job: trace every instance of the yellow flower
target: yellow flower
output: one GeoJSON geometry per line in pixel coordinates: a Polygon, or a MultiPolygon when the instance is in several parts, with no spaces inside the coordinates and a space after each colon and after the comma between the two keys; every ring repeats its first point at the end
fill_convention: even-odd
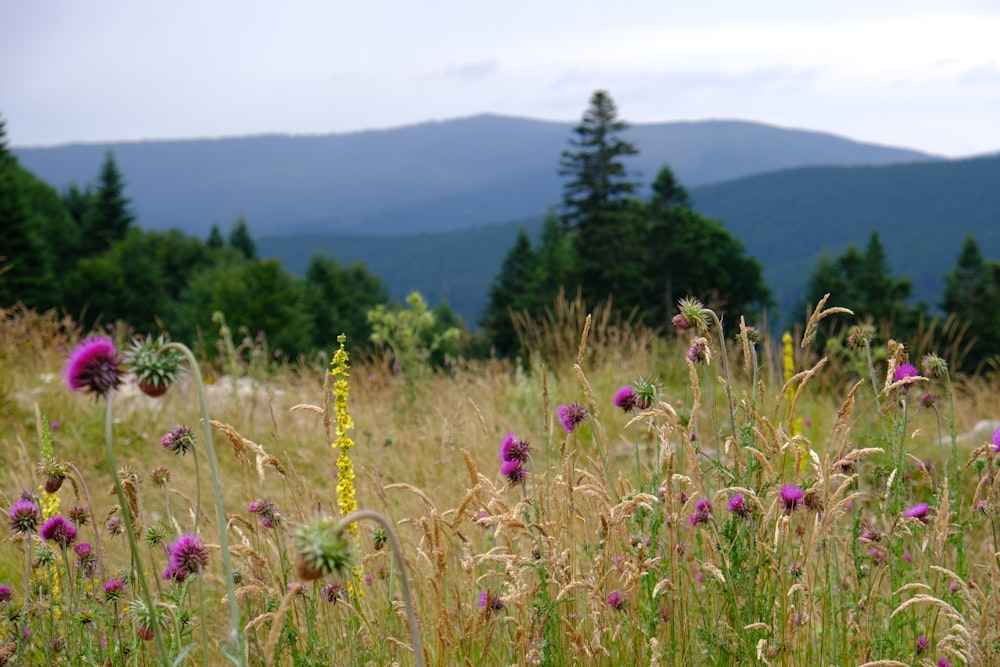
{"type": "MultiPolygon", "coordinates": [[[[334,405],[336,426],[336,439],[331,446],[339,450],[337,462],[338,480],[336,488],[338,507],[343,517],[357,509],[354,468],[347,451],[356,444],[346,433],[355,427],[349,413],[348,403],[349,385],[347,379],[349,375],[349,358],[345,347],[346,335],[342,334],[338,336],[339,348],[332,359],[330,372],[334,379],[333,386],[334,405]]],[[[348,529],[357,537],[358,530],[355,524],[351,524],[348,529]]]]}

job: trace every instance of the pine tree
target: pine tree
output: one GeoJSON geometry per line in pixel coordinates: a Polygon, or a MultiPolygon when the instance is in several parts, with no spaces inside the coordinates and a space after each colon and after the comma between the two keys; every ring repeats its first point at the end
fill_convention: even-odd
{"type": "Polygon", "coordinates": [[[225,246],[225,240],[217,224],[213,224],[210,233],[206,242],[207,247],[214,250],[219,249],[225,246]]]}
{"type": "Polygon", "coordinates": [[[946,312],[955,316],[966,329],[963,340],[971,345],[964,359],[960,359],[963,369],[971,371],[981,368],[985,361],[1000,354],[1000,312],[994,306],[1000,299],[1000,262],[986,260],[973,236],[969,235],[964,240],[955,267],[945,275],[945,288],[941,308],[946,312]]]}
{"type": "Polygon", "coordinates": [[[550,208],[543,221],[539,246],[537,251],[536,274],[534,281],[534,300],[538,308],[543,309],[551,305],[556,299],[559,293],[567,290],[573,269],[573,249],[571,239],[567,236],[558,215],[550,208]]]}
{"type": "Polygon", "coordinates": [[[538,269],[538,258],[525,229],[521,228],[515,243],[504,259],[499,273],[490,289],[489,301],[486,313],[481,323],[493,344],[498,355],[509,356],[517,351],[518,341],[511,314],[525,311],[534,312],[536,304],[534,297],[535,279],[538,269]]]}
{"type": "Polygon", "coordinates": [[[241,215],[235,221],[229,235],[228,245],[237,250],[247,259],[257,259],[256,246],[249,232],[248,224],[245,218],[241,215]]]}
{"type": "Polygon", "coordinates": [[[123,239],[135,218],[130,209],[130,200],[124,196],[124,181],[113,157],[113,153],[109,150],[100,171],[96,190],[92,194],[90,204],[85,213],[81,227],[82,234],[80,251],[83,258],[98,255],[110,249],[114,243],[123,239]]]}
{"type": "Polygon", "coordinates": [[[639,153],[635,146],[619,137],[628,125],[618,118],[617,108],[608,92],[600,90],[594,93],[581,122],[574,130],[575,137],[570,140],[572,150],[563,151],[560,166],[560,174],[570,179],[564,184],[564,223],[573,235],[576,254],[574,278],[579,285],[585,300],[592,304],[603,300],[610,294],[619,308],[627,309],[638,304],[642,299],[638,283],[641,279],[641,221],[633,195],[637,186],[630,178],[622,159],[639,153]]]}

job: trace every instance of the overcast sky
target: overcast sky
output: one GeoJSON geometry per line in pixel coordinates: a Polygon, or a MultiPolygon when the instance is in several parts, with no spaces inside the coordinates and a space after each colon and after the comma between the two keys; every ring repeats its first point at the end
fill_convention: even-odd
{"type": "Polygon", "coordinates": [[[389,127],[487,112],[564,121],[578,121],[594,89],[609,90],[623,118],[632,123],[717,118],[754,120],[782,126],[826,131],[859,140],[913,148],[955,157],[1000,150],[1000,0],[841,0],[837,2],[716,0],[521,1],[369,0],[175,0],[168,2],[41,0],[6,3],[0,28],[0,109],[12,146],[120,140],[209,137],[267,133],[315,134],[389,127]]]}

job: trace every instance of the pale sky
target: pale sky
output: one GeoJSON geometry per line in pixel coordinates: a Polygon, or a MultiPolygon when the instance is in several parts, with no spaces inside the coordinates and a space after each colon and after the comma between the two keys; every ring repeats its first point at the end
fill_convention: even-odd
{"type": "Polygon", "coordinates": [[[704,119],[738,119],[829,132],[855,139],[958,157],[1000,150],[1000,1],[988,0],[693,1],[482,0],[287,0],[180,0],[164,2],[94,0],[12,1],[5,3],[0,31],[0,114],[7,123],[8,140],[14,147],[143,139],[198,138],[270,133],[307,134],[343,133],[488,113],[577,122],[595,88],[609,90],[623,119],[633,123],[704,119]]]}

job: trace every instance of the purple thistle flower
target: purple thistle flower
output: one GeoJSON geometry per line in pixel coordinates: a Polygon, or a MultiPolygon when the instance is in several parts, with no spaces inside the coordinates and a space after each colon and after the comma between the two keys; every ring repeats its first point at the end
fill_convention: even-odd
{"type": "Polygon", "coordinates": [[[37,503],[31,500],[21,499],[14,502],[11,506],[8,513],[10,529],[15,532],[25,534],[33,532],[37,527],[41,517],[41,513],[37,503]]]}
{"type": "Polygon", "coordinates": [[[917,381],[911,378],[919,377],[919,370],[912,364],[903,364],[896,368],[894,376],[895,382],[903,382],[901,388],[906,389],[917,381]]]}
{"type": "Polygon", "coordinates": [[[710,501],[705,498],[697,500],[695,507],[695,513],[689,514],[688,518],[692,526],[697,526],[703,523],[708,523],[711,519],[711,515],[712,509],[710,501]]]}
{"type": "Polygon", "coordinates": [[[680,313],[674,315],[671,321],[674,326],[679,330],[686,330],[690,329],[692,325],[684,315],[680,313]]]}
{"type": "Polygon", "coordinates": [[[747,502],[742,493],[738,493],[729,500],[728,509],[733,514],[742,518],[748,518],[752,515],[753,507],[747,502]]]}
{"type": "Polygon", "coordinates": [[[784,485],[781,490],[780,494],[786,514],[790,514],[795,511],[804,496],[804,492],[800,487],[793,485],[784,485]]]}
{"type": "Polygon", "coordinates": [[[499,612],[506,610],[506,605],[500,597],[493,595],[488,589],[481,592],[479,599],[479,609],[486,612],[488,614],[499,612]]]}
{"type": "Polygon", "coordinates": [[[943,657],[938,659],[937,663],[939,667],[951,667],[951,665],[950,661],[943,657]]]}
{"type": "Polygon", "coordinates": [[[527,471],[523,463],[518,460],[513,460],[507,461],[501,466],[501,473],[508,478],[511,483],[517,483],[522,481],[527,475],[527,471]]]}
{"type": "Polygon", "coordinates": [[[185,454],[193,449],[195,443],[193,430],[188,427],[183,425],[176,425],[168,432],[161,437],[161,442],[164,448],[176,454],[185,454]]]}
{"type": "Polygon", "coordinates": [[[265,498],[258,501],[252,501],[248,506],[249,511],[258,516],[262,527],[269,529],[281,523],[282,516],[275,504],[269,499],[265,498]]]}
{"type": "Polygon", "coordinates": [[[928,645],[928,639],[923,635],[919,635],[917,642],[916,651],[918,655],[923,653],[927,649],[928,645]]]}
{"type": "Polygon", "coordinates": [[[707,339],[703,337],[698,337],[693,339],[689,348],[686,353],[687,358],[693,363],[710,363],[711,359],[711,353],[707,339]]]}
{"type": "Polygon", "coordinates": [[[55,515],[45,522],[39,533],[44,540],[54,542],[62,548],[67,548],[76,540],[77,532],[74,526],[61,515],[55,515]]]}
{"type": "Polygon", "coordinates": [[[123,519],[119,516],[113,516],[107,520],[105,526],[107,530],[112,537],[120,535],[123,533],[124,527],[123,519]]]}
{"type": "Polygon", "coordinates": [[[564,428],[567,433],[572,433],[587,417],[587,412],[579,403],[575,402],[568,405],[560,405],[558,409],[558,417],[564,428]]]}
{"type": "Polygon", "coordinates": [[[168,569],[172,578],[181,581],[192,575],[197,575],[204,571],[208,564],[208,550],[196,535],[184,534],[170,548],[169,564],[168,569]]]}
{"type": "Polygon", "coordinates": [[[322,589],[323,597],[330,603],[336,604],[337,600],[344,599],[344,585],[338,582],[329,582],[322,589]]]}
{"type": "Polygon", "coordinates": [[[913,518],[918,520],[925,524],[928,522],[927,514],[929,509],[929,503],[920,503],[906,510],[904,516],[908,518],[913,518]]]}
{"type": "Polygon", "coordinates": [[[932,392],[926,392],[921,395],[920,400],[921,404],[926,408],[930,408],[934,407],[938,399],[937,395],[932,392]]]}
{"type": "Polygon", "coordinates": [[[97,561],[97,556],[90,543],[82,542],[75,545],[74,550],[77,557],[77,566],[83,573],[86,578],[92,577],[96,571],[97,561]]]}
{"type": "Polygon", "coordinates": [[[120,365],[121,361],[114,343],[110,337],[102,335],[96,335],[79,342],[69,355],[64,368],[64,377],[69,388],[74,391],[81,390],[93,391],[95,397],[105,396],[122,384],[120,365]]]}
{"type": "Polygon", "coordinates": [[[500,453],[501,461],[505,463],[510,462],[526,462],[530,453],[530,443],[524,440],[518,440],[513,433],[508,432],[502,441],[500,447],[500,453]]]}
{"type": "Polygon", "coordinates": [[[6,604],[8,602],[12,599],[12,591],[9,586],[5,585],[0,585],[0,605],[6,604]]]}
{"type": "Polygon", "coordinates": [[[611,608],[617,611],[624,610],[625,602],[618,590],[613,590],[606,600],[606,604],[611,608]]]}
{"type": "Polygon", "coordinates": [[[994,452],[1000,452],[1000,428],[997,428],[993,434],[991,439],[991,443],[994,448],[994,452]]]}
{"type": "Polygon", "coordinates": [[[632,411],[638,406],[638,398],[634,389],[631,385],[627,385],[620,388],[616,394],[614,400],[615,406],[627,413],[632,411]]]}

